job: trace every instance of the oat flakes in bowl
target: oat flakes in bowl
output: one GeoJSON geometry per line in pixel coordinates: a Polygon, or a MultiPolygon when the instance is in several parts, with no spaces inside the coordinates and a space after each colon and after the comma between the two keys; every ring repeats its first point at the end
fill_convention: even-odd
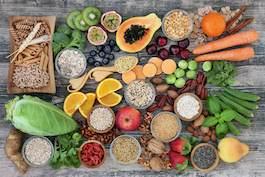
{"type": "Polygon", "coordinates": [[[114,139],[110,146],[110,155],[113,160],[121,164],[129,164],[136,163],[139,158],[141,154],[141,146],[136,138],[133,137],[128,135],[121,135],[114,139]]]}
{"type": "Polygon", "coordinates": [[[188,12],[185,11],[180,9],[175,9],[173,10],[168,12],[164,17],[162,23],[162,30],[166,37],[174,41],[178,41],[189,37],[189,36],[193,30],[193,21],[188,12]]]}
{"type": "Polygon", "coordinates": [[[146,82],[143,80],[137,80],[130,82],[130,83],[125,89],[124,95],[125,99],[125,100],[128,104],[129,105],[134,107],[137,109],[145,109],[151,105],[154,101],[155,100],[156,92],[154,87],[150,82],[146,82]]]}

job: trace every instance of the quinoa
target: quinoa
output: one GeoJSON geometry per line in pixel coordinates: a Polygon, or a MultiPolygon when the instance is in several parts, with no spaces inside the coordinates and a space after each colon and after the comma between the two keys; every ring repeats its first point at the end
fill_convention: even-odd
{"type": "Polygon", "coordinates": [[[128,162],[136,160],[137,156],[139,152],[139,148],[138,148],[136,140],[130,137],[118,137],[114,142],[112,149],[112,152],[116,159],[117,160],[121,162],[128,163],[128,162]]]}
{"type": "Polygon", "coordinates": [[[33,139],[29,140],[25,147],[25,151],[24,151],[26,159],[31,163],[35,165],[42,165],[48,162],[52,154],[52,147],[50,143],[45,139],[43,138],[37,137],[35,138],[31,138],[33,139]]]}
{"type": "Polygon", "coordinates": [[[90,116],[90,125],[96,129],[102,131],[108,129],[110,127],[111,127],[113,120],[113,116],[111,112],[106,108],[97,108],[93,110],[90,116]]]}
{"type": "Polygon", "coordinates": [[[149,84],[142,80],[137,80],[133,81],[128,85],[126,90],[125,95],[128,99],[129,102],[136,107],[138,107],[140,108],[148,106],[153,100],[155,96],[154,89],[153,91],[152,85],[149,84]]]}

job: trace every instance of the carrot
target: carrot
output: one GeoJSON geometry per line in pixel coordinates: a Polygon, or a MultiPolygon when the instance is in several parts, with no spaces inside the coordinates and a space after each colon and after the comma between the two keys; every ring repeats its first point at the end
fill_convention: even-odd
{"type": "Polygon", "coordinates": [[[122,80],[127,84],[128,84],[132,81],[136,80],[136,74],[132,71],[127,71],[129,72],[122,73],[122,80]]]}
{"type": "Polygon", "coordinates": [[[157,69],[155,65],[156,64],[148,63],[144,65],[143,70],[143,74],[147,77],[151,77],[155,76],[155,75],[157,71],[157,69]]]}
{"type": "Polygon", "coordinates": [[[255,53],[253,48],[251,47],[243,47],[245,48],[241,48],[228,50],[217,52],[201,55],[197,57],[195,57],[195,61],[199,62],[206,61],[222,60],[235,61],[240,61],[247,60],[253,57],[254,57],[255,53]]]}
{"type": "Polygon", "coordinates": [[[259,35],[259,33],[255,30],[248,30],[250,31],[246,31],[242,32],[227,36],[223,38],[207,43],[200,46],[198,46],[193,50],[193,54],[202,54],[219,50],[239,45],[242,45],[254,42],[258,39],[259,35]]]}
{"type": "Polygon", "coordinates": [[[137,65],[131,70],[134,72],[135,72],[137,80],[138,79],[145,79],[145,75],[143,73],[143,66],[141,65],[137,65]]]}
{"type": "Polygon", "coordinates": [[[161,65],[162,65],[163,60],[157,57],[151,57],[148,62],[148,63],[152,63],[156,65],[157,69],[156,75],[158,75],[162,73],[161,65]]]}
{"type": "Polygon", "coordinates": [[[171,74],[175,71],[177,66],[176,67],[176,62],[174,60],[170,59],[165,59],[167,60],[164,60],[161,67],[162,71],[166,74],[171,74]]]}

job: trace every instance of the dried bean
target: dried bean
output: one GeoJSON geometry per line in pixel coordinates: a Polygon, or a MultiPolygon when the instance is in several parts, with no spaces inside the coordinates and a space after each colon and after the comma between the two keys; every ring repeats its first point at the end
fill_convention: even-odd
{"type": "Polygon", "coordinates": [[[216,141],[216,137],[215,133],[212,133],[211,138],[212,141],[216,141]]]}
{"type": "Polygon", "coordinates": [[[202,138],[203,142],[209,142],[210,141],[210,137],[209,136],[205,136],[202,138]]]}
{"type": "Polygon", "coordinates": [[[193,133],[194,131],[194,129],[190,126],[188,126],[187,129],[188,132],[193,133]]]}
{"type": "Polygon", "coordinates": [[[196,89],[196,95],[199,96],[200,96],[201,93],[203,88],[203,85],[198,85],[196,89]]]}
{"type": "Polygon", "coordinates": [[[207,134],[209,131],[209,127],[201,127],[200,130],[205,134],[207,134]]]}

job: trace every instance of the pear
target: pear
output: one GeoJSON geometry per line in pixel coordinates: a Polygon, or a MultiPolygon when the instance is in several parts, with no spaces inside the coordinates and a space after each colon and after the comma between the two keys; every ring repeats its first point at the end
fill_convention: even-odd
{"type": "Polygon", "coordinates": [[[229,163],[233,163],[238,161],[243,157],[247,155],[249,151],[249,147],[248,145],[241,142],[237,139],[232,137],[226,137],[228,138],[224,138],[219,142],[218,147],[219,152],[219,156],[224,162],[229,163]]]}

